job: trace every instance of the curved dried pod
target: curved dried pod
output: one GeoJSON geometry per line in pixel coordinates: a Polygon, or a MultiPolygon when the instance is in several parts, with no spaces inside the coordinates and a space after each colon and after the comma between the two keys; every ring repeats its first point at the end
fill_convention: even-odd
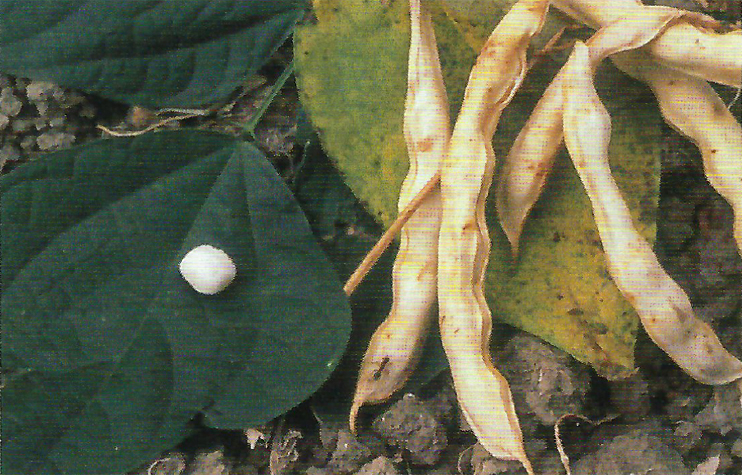
{"type": "Polygon", "coordinates": [[[723,384],[742,378],[742,363],[724,349],[713,330],[705,323],[694,316],[690,301],[681,288],[671,279],[660,265],[650,246],[635,229],[627,206],[611,174],[608,159],[608,145],[610,138],[611,122],[608,113],[599,100],[592,81],[587,48],[584,44],[578,43],[565,68],[564,94],[565,98],[564,121],[565,143],[593,207],[593,212],[607,260],[609,273],[621,292],[636,310],[648,335],[686,372],[700,382],[708,384],[723,384]]]}
{"type": "MultiPolygon", "coordinates": [[[[400,246],[393,269],[393,303],[389,314],[373,335],[361,365],[360,371],[349,419],[351,429],[355,430],[357,415],[363,404],[383,402],[404,385],[415,366],[434,317],[431,310],[437,296],[437,260],[438,238],[441,216],[440,190],[436,188],[429,192],[402,229],[400,246]]],[[[447,97],[442,77],[433,26],[429,13],[422,8],[419,0],[410,0],[411,36],[408,65],[408,83],[403,126],[410,162],[410,169],[401,189],[398,206],[401,212],[429,181],[437,177],[450,135],[447,97]]]]}
{"type": "Polygon", "coordinates": [[[635,15],[638,8],[642,8],[644,6],[640,0],[552,0],[552,5],[564,13],[578,21],[597,30],[602,26],[612,23],[621,18],[628,18],[635,15]]]}
{"type": "MultiPolygon", "coordinates": [[[[716,33],[722,28],[718,22],[711,18],[701,14],[678,10],[682,15],[682,19],[670,27],[646,48],[655,61],[673,69],[707,80],[740,88],[742,81],[742,36],[742,31],[738,30],[724,33],[716,33]]],[[[646,6],[635,0],[554,0],[554,6],[576,19],[594,28],[599,28],[620,19],[642,22],[654,6],[646,6]]]]}
{"type": "MultiPolygon", "coordinates": [[[[513,255],[517,255],[521,233],[526,219],[541,193],[563,140],[563,98],[562,94],[564,75],[561,70],[549,85],[514,142],[505,161],[496,192],[496,205],[500,222],[511,245],[513,255]]],[[[648,9],[651,14],[646,16],[642,22],[631,20],[618,20],[600,29],[588,41],[590,68],[593,74],[599,63],[609,56],[619,52],[639,48],[650,42],[683,13],[676,9],[663,7],[648,9]]]]}
{"type": "Polygon", "coordinates": [[[484,209],[495,163],[491,141],[502,111],[512,98],[522,81],[527,69],[526,50],[530,40],[541,28],[548,6],[546,0],[520,0],[502,19],[485,44],[470,75],[464,99],[441,171],[443,215],[439,242],[438,293],[440,313],[439,323],[444,348],[448,358],[460,406],[467,421],[482,445],[495,457],[520,461],[530,475],[534,473],[523,447],[522,435],[507,381],[493,366],[489,352],[491,328],[491,315],[484,297],[483,283],[490,247],[484,209]]]}
{"type": "Polygon", "coordinates": [[[510,244],[513,256],[517,256],[523,227],[526,219],[541,193],[563,140],[562,123],[562,89],[557,75],[537,103],[532,113],[514,141],[506,158],[495,190],[495,201],[499,221],[510,244]]]}
{"type": "Polygon", "coordinates": [[[687,72],[699,78],[731,86],[740,87],[742,80],[742,30],[737,30],[725,33],[717,33],[703,30],[690,22],[681,22],[668,30],[648,46],[648,50],[658,63],[678,71],[687,72]]]}
{"type": "Polygon", "coordinates": [[[734,235],[739,250],[742,255],[742,127],[711,86],[704,80],[653,63],[647,54],[638,51],[614,57],[615,64],[627,73],[649,85],[657,99],[661,112],[667,123],[694,142],[701,152],[706,176],[709,182],[716,190],[732,207],[734,214],[734,235]]]}

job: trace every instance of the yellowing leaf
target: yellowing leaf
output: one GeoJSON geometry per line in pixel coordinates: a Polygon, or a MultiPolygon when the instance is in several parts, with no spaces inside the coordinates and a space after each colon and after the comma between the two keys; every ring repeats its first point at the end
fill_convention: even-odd
{"type": "MultiPolygon", "coordinates": [[[[387,226],[394,220],[400,186],[407,172],[408,162],[402,131],[409,31],[407,3],[397,0],[384,5],[377,0],[315,0],[316,21],[300,26],[296,33],[296,56],[300,97],[322,139],[323,146],[344,175],[349,186],[381,223],[387,226]]],[[[589,202],[574,170],[561,152],[542,196],[526,223],[517,265],[511,263],[510,248],[495,216],[494,197],[486,207],[493,247],[486,279],[486,292],[495,318],[523,329],[567,351],[609,378],[623,377],[633,370],[633,346],[639,321],[609,277],[589,202]]],[[[649,94],[608,66],[598,72],[597,85],[615,122],[611,150],[613,172],[642,235],[652,242],[659,180],[658,147],[660,116],[649,94]]],[[[442,0],[427,3],[433,11],[440,54],[453,119],[460,106],[466,81],[476,56],[473,46],[483,43],[498,19],[486,16],[509,8],[511,1],[489,0],[478,2],[442,0]]],[[[498,161],[503,161],[513,140],[555,70],[539,66],[530,72],[522,91],[505,111],[493,143],[498,161]]]]}

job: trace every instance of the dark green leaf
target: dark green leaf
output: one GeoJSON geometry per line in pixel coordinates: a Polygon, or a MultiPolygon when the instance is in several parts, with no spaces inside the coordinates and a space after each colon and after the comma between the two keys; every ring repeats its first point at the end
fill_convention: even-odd
{"type": "Polygon", "coordinates": [[[102,141],[46,156],[19,169],[0,180],[2,267],[3,363],[6,379],[3,397],[3,474],[43,474],[118,473],[150,459],[188,435],[188,422],[200,411],[214,427],[237,429],[263,424],[313,394],[339,361],[349,334],[350,309],[334,272],[320,250],[298,205],[262,154],[252,146],[221,135],[181,131],[102,141]],[[225,291],[213,296],[198,295],[180,276],[176,265],[189,249],[207,242],[226,251],[236,263],[239,275],[225,291]]]}
{"type": "Polygon", "coordinates": [[[249,74],[255,72],[287,37],[306,8],[305,0],[247,0],[236,2],[229,0],[33,0],[4,0],[0,5],[0,70],[18,76],[50,80],[56,83],[127,103],[150,107],[196,107],[225,100],[249,74]]]}

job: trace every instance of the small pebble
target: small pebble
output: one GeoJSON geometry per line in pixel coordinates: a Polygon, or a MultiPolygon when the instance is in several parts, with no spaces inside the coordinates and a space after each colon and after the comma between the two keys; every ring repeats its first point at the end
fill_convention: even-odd
{"type": "Polygon", "coordinates": [[[47,101],[56,97],[60,97],[62,94],[62,90],[56,85],[52,83],[44,81],[33,81],[26,86],[26,93],[29,100],[35,102],[47,101]]]}
{"type": "Polygon", "coordinates": [[[37,138],[32,135],[27,135],[29,136],[24,136],[21,140],[19,144],[22,151],[27,153],[32,152],[34,148],[37,144],[37,138]]]}
{"type": "Polygon", "coordinates": [[[175,454],[167,455],[156,461],[151,465],[148,468],[144,473],[148,475],[180,475],[184,472],[186,465],[186,458],[181,454],[177,453],[175,454]]]}
{"type": "Polygon", "coordinates": [[[199,453],[189,465],[188,470],[188,475],[229,475],[229,469],[222,449],[215,449],[215,450],[199,453]]]}
{"type": "Polygon", "coordinates": [[[79,105],[86,101],[86,97],[78,92],[72,91],[67,91],[63,96],[59,98],[59,102],[60,106],[64,109],[69,109],[79,105]]]}
{"type": "Polygon", "coordinates": [[[732,445],[731,450],[731,455],[737,458],[742,458],[742,438],[737,438],[732,445]]]}
{"type": "Polygon", "coordinates": [[[17,116],[20,112],[23,105],[22,101],[17,98],[9,88],[4,88],[0,93],[0,113],[1,113],[9,117],[13,117],[17,116]]]}
{"type": "Polygon", "coordinates": [[[678,423],[673,432],[674,442],[674,446],[681,454],[685,454],[695,447],[700,441],[703,435],[700,427],[693,422],[687,421],[683,421],[678,423]]]}
{"type": "Polygon", "coordinates": [[[69,147],[75,142],[75,136],[69,133],[52,131],[41,133],[36,140],[36,142],[40,150],[45,151],[51,151],[69,147]]]}
{"type": "Polygon", "coordinates": [[[16,160],[22,162],[32,158],[39,152],[50,152],[63,149],[99,136],[92,119],[97,116],[96,109],[86,95],[79,92],[64,89],[57,85],[46,81],[36,81],[13,77],[0,73],[0,129],[3,133],[3,145],[11,144],[20,150],[20,157],[16,160]]]}
{"type": "Polygon", "coordinates": [[[587,368],[573,359],[570,355],[528,334],[520,333],[507,342],[497,356],[497,367],[509,382],[515,406],[521,419],[522,430],[526,435],[538,430],[538,425],[552,427],[563,414],[585,414],[587,395],[590,388],[590,374],[587,368]]]}
{"type": "Polygon", "coordinates": [[[470,457],[470,463],[473,475],[526,475],[527,473],[524,467],[517,461],[500,459],[492,456],[480,443],[476,443],[472,449],[470,457]]]}
{"type": "Polygon", "coordinates": [[[17,161],[20,157],[20,151],[17,146],[16,146],[11,143],[6,143],[0,150],[0,162],[8,162],[17,161]]]}
{"type": "Polygon", "coordinates": [[[715,386],[713,389],[713,396],[708,402],[705,408],[696,415],[695,421],[702,429],[718,431],[722,436],[729,433],[733,430],[742,431],[742,408],[740,404],[740,391],[735,382],[721,386],[715,386]]]}
{"type": "Polygon", "coordinates": [[[16,119],[11,122],[11,128],[13,133],[18,135],[26,133],[31,131],[34,127],[34,119],[16,119]]]}
{"type": "Polygon", "coordinates": [[[381,456],[364,465],[355,475],[400,475],[400,473],[389,458],[381,456]]]}
{"type": "Polygon", "coordinates": [[[336,446],[331,458],[326,467],[329,473],[338,474],[345,474],[354,472],[359,469],[372,458],[372,454],[369,448],[359,442],[349,430],[345,429],[341,429],[338,433],[338,437],[336,446]]]}
{"type": "Polygon", "coordinates": [[[407,457],[412,464],[433,466],[440,458],[442,452],[448,444],[445,427],[433,414],[424,403],[412,394],[406,394],[402,399],[398,401],[385,412],[375,419],[372,425],[374,431],[380,435],[389,445],[395,446],[405,451],[407,457]]]}
{"type": "Polygon", "coordinates": [[[637,429],[616,437],[604,443],[597,452],[583,456],[572,468],[572,475],[625,475],[632,474],[673,475],[691,475],[691,471],[685,466],[679,453],[666,444],[664,440],[641,429],[637,429]]]}
{"type": "Polygon", "coordinates": [[[49,119],[48,124],[49,127],[54,128],[60,128],[65,125],[66,121],[66,116],[62,115],[58,115],[49,119]]]}

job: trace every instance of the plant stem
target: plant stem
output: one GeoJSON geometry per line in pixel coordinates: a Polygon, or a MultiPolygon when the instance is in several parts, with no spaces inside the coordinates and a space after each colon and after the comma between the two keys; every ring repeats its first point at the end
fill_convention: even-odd
{"type": "Polygon", "coordinates": [[[288,79],[294,72],[294,61],[292,60],[286,67],[272,87],[267,97],[262,102],[259,107],[244,126],[243,129],[243,133],[249,135],[254,140],[256,139],[255,134],[255,129],[258,124],[273,101],[285,84],[288,79]]]}

